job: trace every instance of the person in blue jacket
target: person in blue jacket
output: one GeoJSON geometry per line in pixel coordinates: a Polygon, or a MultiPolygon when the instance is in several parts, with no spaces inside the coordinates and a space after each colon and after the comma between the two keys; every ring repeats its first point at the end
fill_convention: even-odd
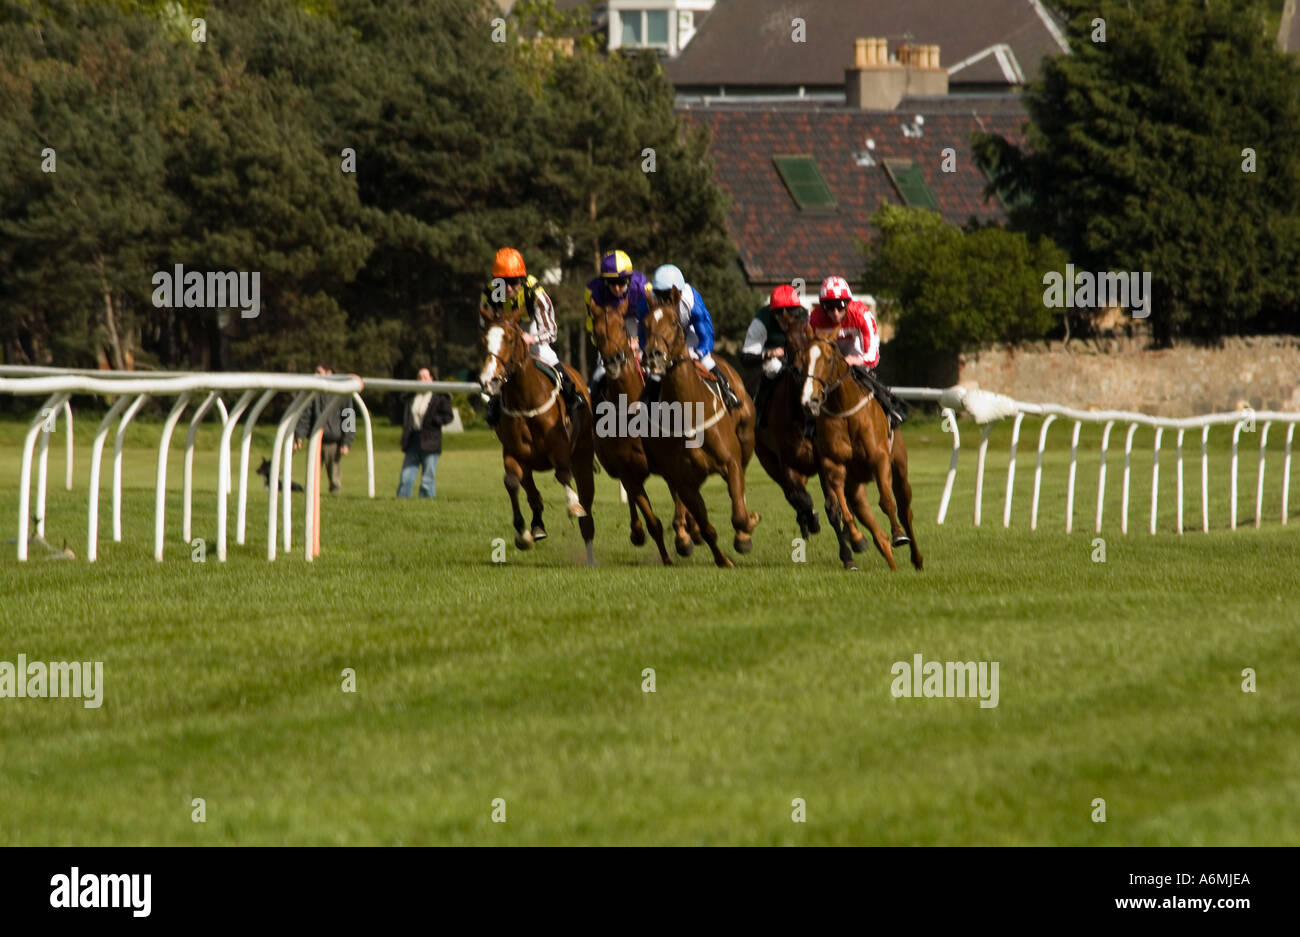
{"type": "MultiPolygon", "coordinates": [[[[714,330],[710,314],[699,291],[687,283],[680,269],[671,263],[655,269],[650,285],[639,299],[636,313],[640,346],[645,348],[645,335],[644,320],[649,311],[649,295],[652,291],[655,298],[661,302],[670,298],[671,292],[675,287],[681,296],[678,306],[679,319],[686,334],[687,346],[692,357],[702,363],[718,381],[728,408],[737,409],[741,404],[725,377],[720,371],[711,353],[714,346],[714,330]]],[[[659,395],[658,379],[652,378],[653,389],[647,387],[653,399],[659,395]]]]}

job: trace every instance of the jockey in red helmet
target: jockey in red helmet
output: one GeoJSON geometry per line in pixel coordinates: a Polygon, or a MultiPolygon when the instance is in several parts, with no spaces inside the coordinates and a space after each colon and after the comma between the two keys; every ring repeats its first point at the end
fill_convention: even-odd
{"type": "Polygon", "coordinates": [[[834,340],[860,383],[874,393],[889,419],[891,431],[906,419],[907,405],[892,393],[872,372],[879,363],[880,345],[880,330],[873,311],[866,303],[855,300],[846,281],[839,276],[832,276],[823,281],[819,296],[820,302],[810,313],[809,326],[817,336],[834,340]]]}

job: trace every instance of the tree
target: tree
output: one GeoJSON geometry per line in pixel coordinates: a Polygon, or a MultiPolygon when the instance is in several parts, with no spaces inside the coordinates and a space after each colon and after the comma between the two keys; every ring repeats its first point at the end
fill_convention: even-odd
{"type": "Polygon", "coordinates": [[[1065,255],[1046,238],[1031,242],[1025,235],[991,227],[964,233],[934,212],[884,203],[870,218],[881,234],[869,244],[867,275],[898,329],[890,347],[891,355],[927,379],[936,366],[946,373],[958,354],[991,343],[1041,339],[1054,324],[1054,315],[1043,303],[1043,272],[1064,269],[1065,255]]]}
{"type": "Polygon", "coordinates": [[[976,144],[998,187],[1019,205],[1011,217],[1018,230],[1053,236],[1082,269],[1151,272],[1153,289],[1151,321],[1157,340],[1166,344],[1179,334],[1206,337],[1251,330],[1296,329],[1300,277],[1300,69],[1277,49],[1263,25],[1264,7],[1254,0],[1155,0],[1136,6],[1115,0],[1063,0],[1057,5],[1067,17],[1071,53],[1046,61],[1042,79],[1025,91],[1030,120],[1023,148],[1000,137],[984,137],[976,144]],[[1093,41],[1098,18],[1105,21],[1105,41],[1093,41]]]}

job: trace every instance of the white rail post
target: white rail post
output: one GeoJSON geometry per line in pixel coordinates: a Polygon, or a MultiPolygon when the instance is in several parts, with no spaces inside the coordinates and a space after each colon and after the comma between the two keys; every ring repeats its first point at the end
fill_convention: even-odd
{"type": "Polygon", "coordinates": [[[1081,426],[1081,421],[1076,419],[1074,423],[1071,440],[1070,461],[1068,473],[1067,501],[1066,512],[1066,523],[1065,530],[1067,534],[1072,532],[1072,525],[1075,495],[1075,487],[1077,464],[1078,445],[1081,426]]]}
{"type": "Polygon", "coordinates": [[[1131,423],[1127,432],[1125,442],[1124,460],[1122,476],[1122,502],[1121,533],[1126,535],[1128,515],[1130,484],[1130,471],[1132,440],[1138,424],[1131,423]]]}
{"type": "MultiPolygon", "coordinates": [[[[229,413],[222,399],[219,396],[216,401],[216,405],[220,414],[223,429],[229,420],[229,413]]],[[[226,489],[228,493],[232,490],[232,481],[228,472],[226,479],[226,489]]]]}
{"type": "Polygon", "coordinates": [[[982,492],[985,462],[988,440],[995,423],[991,421],[983,429],[977,455],[976,487],[974,509],[974,525],[979,526],[981,522],[982,504],[982,492]]]}
{"type": "Polygon", "coordinates": [[[344,401],[344,396],[331,394],[327,400],[312,428],[307,447],[308,461],[305,490],[304,549],[307,562],[314,561],[314,552],[318,536],[316,510],[317,499],[321,496],[319,489],[322,476],[318,468],[320,462],[325,424],[344,401]]]}
{"type": "Polygon", "coordinates": [[[1155,535],[1157,528],[1157,516],[1158,494],[1160,447],[1162,439],[1163,427],[1157,426],[1155,430],[1155,436],[1153,448],[1153,461],[1152,478],[1150,524],[1149,533],[1155,535]]]}
{"type": "Polygon", "coordinates": [[[278,392],[274,390],[266,390],[254,406],[245,422],[241,440],[241,450],[238,497],[237,501],[236,544],[243,545],[245,541],[247,494],[248,490],[248,471],[253,428],[264,409],[278,392]]]}
{"type": "Polygon", "coordinates": [[[1040,434],[1038,443],[1031,509],[1031,530],[1036,530],[1040,495],[1043,457],[1047,429],[1056,418],[1054,414],[1048,414],[1044,419],[1040,429],[1040,434]]]}
{"type": "Polygon", "coordinates": [[[1210,425],[1202,426],[1201,451],[1201,501],[1203,524],[1203,532],[1208,532],[1209,528],[1208,519],[1208,436],[1210,425]]]}
{"type": "Polygon", "coordinates": [[[69,400],[65,401],[62,408],[65,415],[65,423],[67,436],[66,441],[65,480],[65,488],[70,491],[73,487],[74,462],[73,416],[69,400]]]}
{"type": "Polygon", "coordinates": [[[182,536],[187,546],[191,543],[193,456],[196,435],[201,421],[209,408],[216,402],[223,413],[225,409],[221,403],[216,391],[211,391],[195,412],[191,420],[186,440],[183,471],[182,536]]]}
{"type": "Polygon", "coordinates": [[[951,427],[953,442],[952,453],[945,483],[938,511],[937,524],[942,525],[945,519],[954,484],[959,454],[960,442],[959,432],[956,415],[950,407],[943,407],[941,412],[943,423],[951,427]]]}
{"type": "Polygon", "coordinates": [[[229,489],[225,481],[232,477],[231,465],[230,442],[235,427],[256,394],[256,390],[248,389],[240,396],[222,429],[218,454],[219,464],[217,511],[217,554],[219,563],[227,560],[227,508],[229,489]]]}
{"type": "MultiPolygon", "coordinates": [[[[268,528],[267,557],[269,562],[276,559],[278,534],[277,525],[277,496],[280,486],[281,462],[284,456],[284,450],[288,448],[290,440],[285,438],[286,432],[293,432],[290,428],[297,420],[300,413],[314,395],[311,391],[300,391],[295,397],[281,417],[272,446],[271,466],[268,478],[269,495],[268,504],[268,528]]],[[[286,471],[283,486],[286,491],[291,489],[291,477],[286,471]]]]}
{"type": "Polygon", "coordinates": [[[87,561],[93,563],[97,558],[98,513],[100,477],[103,450],[109,428],[131,401],[130,395],[121,395],[114,403],[101,421],[92,444],[89,491],[87,549],[87,561]]]}
{"type": "Polygon", "coordinates": [[[1016,453],[1021,423],[1024,417],[1024,413],[1017,413],[1013,425],[1006,485],[1004,504],[1003,526],[1008,529],[1011,513],[1016,460],[1016,453]]]}
{"type": "Polygon", "coordinates": [[[146,393],[140,393],[123,414],[116,434],[115,441],[113,479],[113,541],[121,542],[121,511],[122,455],[126,430],[133,418],[150,396],[146,393]]]}
{"type": "Polygon", "coordinates": [[[37,492],[35,506],[37,535],[43,539],[45,534],[45,524],[49,437],[57,424],[58,406],[51,408],[43,408],[38,412],[44,416],[37,444],[37,492]]]}
{"type": "Polygon", "coordinates": [[[1237,525],[1237,509],[1238,450],[1239,436],[1244,423],[1240,421],[1234,425],[1231,448],[1230,485],[1230,529],[1235,530],[1237,525]]]}
{"type": "Polygon", "coordinates": [[[19,518],[17,534],[17,560],[24,563],[28,557],[30,494],[32,459],[37,434],[42,432],[50,414],[70,395],[63,392],[56,392],[48,398],[45,405],[32,420],[25,438],[20,469],[19,518]]]}
{"type": "Polygon", "coordinates": [[[1177,461],[1177,531],[1178,535],[1183,535],[1184,517],[1183,503],[1184,499],[1183,451],[1184,428],[1179,428],[1176,441],[1177,447],[1176,455],[1177,461]]]}
{"type": "Polygon", "coordinates": [[[170,441],[176,425],[191,396],[190,392],[183,392],[177,399],[164,424],[159,447],[156,481],[154,558],[159,562],[163,561],[164,547],[165,509],[167,462],[170,441]]]}
{"type": "Polygon", "coordinates": [[[1114,425],[1113,419],[1105,424],[1100,451],[1100,460],[1095,530],[1100,533],[1102,523],[1106,476],[1106,459],[1110,433],[1114,425]]]}
{"type": "Polygon", "coordinates": [[[1293,421],[1288,426],[1285,442],[1285,452],[1283,470],[1281,521],[1284,526],[1288,523],[1288,507],[1292,441],[1296,425],[1293,421]]]}
{"type": "Polygon", "coordinates": [[[353,392],[352,398],[359,408],[364,420],[366,440],[368,489],[368,497],[371,499],[375,498],[375,481],[373,447],[371,418],[367,407],[359,393],[353,392]]]}
{"type": "Polygon", "coordinates": [[[1266,421],[1261,430],[1260,442],[1258,458],[1258,468],[1255,513],[1255,528],[1261,527],[1263,492],[1263,486],[1265,471],[1267,439],[1271,421],[1266,421]]]}

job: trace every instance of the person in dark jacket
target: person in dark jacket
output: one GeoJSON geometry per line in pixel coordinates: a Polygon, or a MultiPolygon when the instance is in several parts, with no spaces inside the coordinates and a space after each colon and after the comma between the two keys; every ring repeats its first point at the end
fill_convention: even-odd
{"type": "MultiPolygon", "coordinates": [[[[345,402],[326,420],[323,430],[322,461],[329,479],[329,489],[331,494],[341,493],[341,457],[347,455],[355,438],[355,413],[350,404],[345,402]]],[[[309,436],[316,421],[329,403],[329,395],[319,394],[303,412],[295,429],[294,450],[300,449],[309,436]]],[[[330,375],[334,372],[329,364],[321,363],[316,366],[315,374],[320,375],[330,375]]]]}
{"type": "MultiPolygon", "coordinates": [[[[423,470],[419,497],[424,498],[436,498],[435,476],[436,467],[442,448],[442,426],[453,422],[454,416],[450,397],[430,391],[411,395],[404,407],[401,444],[405,454],[397,494],[398,499],[411,497],[417,471],[423,470]]],[[[417,376],[418,381],[429,382],[433,380],[429,369],[421,368],[417,376]]]]}

